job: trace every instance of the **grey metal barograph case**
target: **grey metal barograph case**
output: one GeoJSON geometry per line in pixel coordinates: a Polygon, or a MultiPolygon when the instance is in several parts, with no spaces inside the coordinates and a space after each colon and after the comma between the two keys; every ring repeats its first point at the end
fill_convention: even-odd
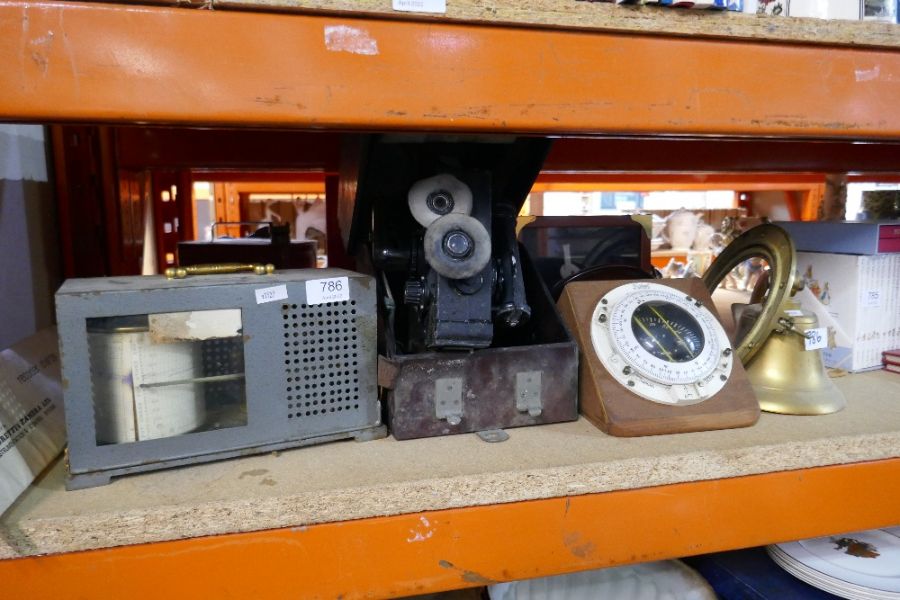
{"type": "Polygon", "coordinates": [[[334,269],[307,269],[264,274],[205,275],[178,280],[160,276],[80,279],[67,280],[56,294],[68,435],[69,490],[102,484],[114,476],[349,438],[372,439],[386,435],[377,398],[375,287],[370,276],[334,269]]]}

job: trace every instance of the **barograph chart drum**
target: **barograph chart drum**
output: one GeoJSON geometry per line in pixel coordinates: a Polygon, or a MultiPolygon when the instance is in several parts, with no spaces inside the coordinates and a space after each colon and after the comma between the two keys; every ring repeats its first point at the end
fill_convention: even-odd
{"type": "Polygon", "coordinates": [[[198,346],[190,341],[155,342],[151,339],[147,315],[139,315],[89,320],[88,341],[93,389],[97,444],[112,444],[169,437],[190,432],[199,428],[205,420],[204,398],[201,387],[196,381],[202,375],[202,363],[198,346]]]}

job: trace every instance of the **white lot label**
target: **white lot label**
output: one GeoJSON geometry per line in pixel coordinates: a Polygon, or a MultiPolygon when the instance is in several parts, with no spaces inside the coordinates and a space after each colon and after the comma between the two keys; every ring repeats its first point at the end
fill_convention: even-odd
{"type": "Polygon", "coordinates": [[[256,302],[259,304],[288,299],[288,295],[286,285],[281,285],[265,288],[260,288],[255,290],[256,302]]]}
{"type": "Polygon", "coordinates": [[[822,327],[820,328],[810,329],[805,332],[805,350],[809,351],[824,348],[827,346],[828,338],[827,327],[822,327]]]}
{"type": "Polygon", "coordinates": [[[398,11],[431,13],[442,14],[446,13],[446,0],[392,0],[393,9],[398,11]]]}
{"type": "Polygon", "coordinates": [[[334,278],[311,280],[306,282],[306,288],[307,304],[311,305],[349,300],[350,298],[348,277],[338,277],[334,278]]]}

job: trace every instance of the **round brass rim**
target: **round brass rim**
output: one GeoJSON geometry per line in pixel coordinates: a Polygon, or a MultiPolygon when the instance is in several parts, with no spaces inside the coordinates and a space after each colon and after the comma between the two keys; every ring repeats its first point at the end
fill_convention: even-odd
{"type": "Polygon", "coordinates": [[[792,293],[796,276],[795,272],[796,256],[794,244],[785,230],[773,224],[762,224],[747,231],[734,240],[714,261],[703,277],[704,282],[711,295],[724,278],[740,263],[750,258],[761,257],[769,264],[769,291],[759,318],[742,340],[736,340],[735,352],[745,365],[751,360],[772,331],[777,328],[779,316],[785,303],[792,293]]]}

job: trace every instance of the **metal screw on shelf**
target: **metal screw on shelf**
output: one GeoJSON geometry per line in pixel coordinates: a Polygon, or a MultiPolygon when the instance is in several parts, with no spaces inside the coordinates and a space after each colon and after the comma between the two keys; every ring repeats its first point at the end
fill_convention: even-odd
{"type": "Polygon", "coordinates": [[[482,440],[489,443],[503,442],[509,439],[509,434],[501,429],[489,430],[476,432],[476,435],[482,440]]]}

